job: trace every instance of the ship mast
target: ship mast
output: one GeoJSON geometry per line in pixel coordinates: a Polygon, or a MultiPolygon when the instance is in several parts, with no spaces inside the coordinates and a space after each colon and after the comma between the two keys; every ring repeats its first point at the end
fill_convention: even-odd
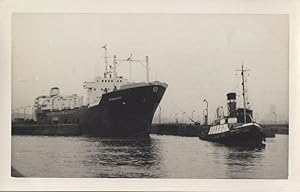
{"type": "Polygon", "coordinates": [[[105,52],[104,52],[105,66],[105,70],[104,77],[106,78],[108,67],[108,53],[106,44],[101,48],[104,48],[105,52]]]}
{"type": "Polygon", "coordinates": [[[131,52],[128,62],[129,60],[129,80],[131,83],[132,79],[132,54],[131,52]]]}
{"type": "Polygon", "coordinates": [[[146,67],[146,81],[148,84],[149,80],[149,57],[147,56],[145,57],[146,67]]]}
{"type": "Polygon", "coordinates": [[[115,87],[116,85],[117,74],[116,69],[117,61],[117,57],[115,54],[113,57],[113,82],[115,87]]]}
{"type": "Polygon", "coordinates": [[[132,62],[137,62],[141,64],[145,63],[147,65],[143,67],[147,68],[146,69],[146,82],[149,82],[149,56],[145,56],[145,60],[139,60],[133,59],[133,57],[131,53],[130,56],[128,59],[124,60],[117,60],[120,61],[124,61],[129,62],[129,80],[133,79],[132,78],[132,62]]]}

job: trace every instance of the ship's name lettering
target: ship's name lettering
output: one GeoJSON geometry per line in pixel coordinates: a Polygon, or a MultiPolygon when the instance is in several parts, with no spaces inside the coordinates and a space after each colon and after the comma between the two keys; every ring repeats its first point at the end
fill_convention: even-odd
{"type": "Polygon", "coordinates": [[[107,100],[112,101],[118,100],[122,99],[122,96],[119,96],[117,97],[110,98],[107,100]]]}

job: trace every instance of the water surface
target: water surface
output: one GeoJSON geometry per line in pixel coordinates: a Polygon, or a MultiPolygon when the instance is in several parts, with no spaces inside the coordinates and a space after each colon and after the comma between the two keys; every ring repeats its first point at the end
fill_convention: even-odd
{"type": "Polygon", "coordinates": [[[207,141],[202,141],[195,137],[164,136],[152,135],[149,139],[143,140],[108,139],[89,137],[35,136],[12,136],[12,166],[27,177],[82,177],[121,178],[193,178],[206,179],[227,178],[275,178],[286,179],[288,174],[288,135],[278,135],[274,138],[267,138],[266,147],[262,149],[253,149],[238,147],[228,147],[207,141]]]}

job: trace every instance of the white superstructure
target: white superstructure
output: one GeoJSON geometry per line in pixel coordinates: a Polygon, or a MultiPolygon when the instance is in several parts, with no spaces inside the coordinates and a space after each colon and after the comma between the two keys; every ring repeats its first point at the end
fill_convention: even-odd
{"type": "Polygon", "coordinates": [[[83,104],[83,97],[76,94],[65,96],[59,94],[59,88],[57,87],[52,87],[50,91],[50,95],[48,96],[40,96],[35,99],[35,108],[38,109],[49,111],[57,111],[69,109],[73,109],[81,107],[83,104]]]}
{"type": "MultiPolygon", "coordinates": [[[[88,106],[90,107],[99,104],[103,94],[117,90],[121,89],[125,89],[126,86],[134,86],[134,84],[140,84],[138,83],[132,83],[127,79],[122,76],[118,76],[117,71],[117,64],[120,62],[129,62],[130,66],[130,71],[131,69],[131,63],[134,62],[145,62],[146,66],[146,78],[147,84],[149,81],[148,56],[146,56],[145,61],[141,60],[133,60],[132,57],[132,53],[129,58],[125,60],[117,60],[117,58],[114,54],[112,65],[109,65],[108,62],[107,49],[106,45],[102,47],[105,51],[104,60],[105,58],[105,69],[104,76],[97,76],[94,81],[86,82],[88,81],[84,82],[83,88],[87,89],[87,96],[86,101],[88,106]]],[[[131,77],[131,70],[129,73],[131,77]]]]}
{"type": "Polygon", "coordinates": [[[87,90],[87,104],[89,105],[98,104],[101,99],[102,95],[105,93],[120,89],[121,86],[129,83],[127,79],[123,78],[122,76],[118,76],[115,78],[113,78],[109,75],[105,77],[97,76],[99,77],[96,77],[95,81],[89,82],[84,82],[84,88],[88,89],[87,90]]]}

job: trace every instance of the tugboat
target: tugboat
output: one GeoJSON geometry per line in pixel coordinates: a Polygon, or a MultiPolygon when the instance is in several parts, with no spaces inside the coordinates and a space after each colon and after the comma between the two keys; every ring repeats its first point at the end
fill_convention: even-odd
{"type": "Polygon", "coordinates": [[[83,103],[83,98],[75,94],[70,96],[60,96],[58,87],[51,88],[50,96],[40,96],[36,98],[34,111],[35,113],[35,122],[42,124],[79,124],[81,133],[85,135],[105,137],[117,137],[121,138],[136,137],[149,137],[152,120],[155,112],[162,98],[167,87],[167,83],[157,81],[149,82],[149,59],[147,55],[144,60],[133,60],[132,55],[126,60],[118,60],[114,54],[112,65],[108,64],[108,54],[106,45],[102,47],[105,51],[105,71],[103,76],[97,76],[94,81],[84,83],[83,87],[87,90],[87,100],[85,106],[83,103]],[[145,64],[146,68],[146,82],[141,82],[135,83],[128,80],[117,74],[117,64],[124,62],[130,62],[130,70],[131,68],[131,62],[136,62],[145,64]]]}
{"type": "Polygon", "coordinates": [[[217,108],[217,118],[214,122],[209,128],[202,131],[200,133],[199,139],[215,142],[230,146],[264,146],[265,136],[262,130],[262,126],[254,121],[252,117],[252,110],[248,109],[246,105],[245,92],[245,85],[244,74],[246,71],[242,65],[241,73],[242,79],[243,103],[243,108],[237,108],[236,99],[236,93],[232,92],[227,94],[227,98],[228,116],[224,116],[224,113],[220,114],[222,107],[217,108]]]}

